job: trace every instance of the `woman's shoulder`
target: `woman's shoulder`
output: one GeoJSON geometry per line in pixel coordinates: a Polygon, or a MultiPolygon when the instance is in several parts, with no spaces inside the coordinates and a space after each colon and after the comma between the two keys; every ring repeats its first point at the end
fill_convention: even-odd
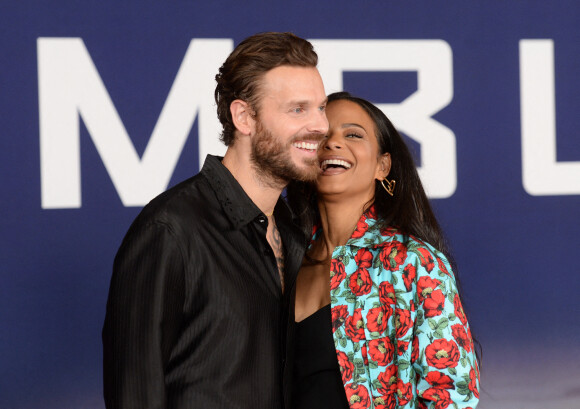
{"type": "Polygon", "coordinates": [[[378,246],[378,256],[382,261],[383,268],[391,271],[395,274],[410,274],[419,276],[426,275],[436,275],[453,277],[451,265],[445,254],[429,243],[415,236],[411,235],[405,234],[395,227],[380,228],[380,240],[377,240],[378,246]]]}

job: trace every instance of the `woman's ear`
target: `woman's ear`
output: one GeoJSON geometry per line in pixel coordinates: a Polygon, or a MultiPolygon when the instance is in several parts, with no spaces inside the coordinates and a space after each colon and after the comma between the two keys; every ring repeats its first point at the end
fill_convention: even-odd
{"type": "Polygon", "coordinates": [[[230,110],[232,117],[233,122],[235,127],[241,134],[246,136],[251,135],[254,131],[255,125],[255,121],[253,117],[253,111],[249,104],[245,101],[239,99],[235,99],[230,105],[230,110]]]}
{"type": "Polygon", "coordinates": [[[390,153],[385,153],[379,157],[375,179],[379,180],[380,181],[385,179],[389,173],[391,168],[391,158],[390,153]]]}

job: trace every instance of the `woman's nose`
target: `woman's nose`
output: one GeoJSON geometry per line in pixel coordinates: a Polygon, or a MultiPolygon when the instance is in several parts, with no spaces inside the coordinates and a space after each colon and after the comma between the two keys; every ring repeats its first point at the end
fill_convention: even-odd
{"type": "Polygon", "coordinates": [[[331,135],[327,135],[326,139],[323,142],[323,148],[328,150],[337,149],[341,149],[342,147],[340,140],[335,134],[329,134],[331,135]]]}

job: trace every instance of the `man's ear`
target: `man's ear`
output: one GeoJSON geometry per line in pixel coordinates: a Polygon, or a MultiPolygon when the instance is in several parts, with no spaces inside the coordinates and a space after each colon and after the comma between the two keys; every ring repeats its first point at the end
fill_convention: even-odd
{"type": "Polygon", "coordinates": [[[239,99],[235,99],[230,105],[230,110],[232,117],[233,122],[235,127],[241,134],[246,136],[251,135],[254,131],[255,125],[255,121],[253,117],[253,111],[249,104],[245,101],[239,99]]]}
{"type": "Polygon", "coordinates": [[[391,167],[391,158],[390,153],[385,153],[379,157],[377,168],[375,176],[375,179],[379,180],[384,180],[388,175],[390,171],[391,167]]]}

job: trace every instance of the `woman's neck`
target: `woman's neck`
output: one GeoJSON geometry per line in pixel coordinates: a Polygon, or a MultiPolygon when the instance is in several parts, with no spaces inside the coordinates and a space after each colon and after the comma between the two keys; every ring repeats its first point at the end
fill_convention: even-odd
{"type": "Polygon", "coordinates": [[[343,201],[327,201],[319,200],[318,204],[322,230],[322,234],[317,241],[313,249],[319,259],[321,258],[325,259],[331,256],[333,250],[338,246],[344,245],[350,239],[363,212],[366,208],[369,202],[361,202],[353,205],[354,200],[343,201]]]}

